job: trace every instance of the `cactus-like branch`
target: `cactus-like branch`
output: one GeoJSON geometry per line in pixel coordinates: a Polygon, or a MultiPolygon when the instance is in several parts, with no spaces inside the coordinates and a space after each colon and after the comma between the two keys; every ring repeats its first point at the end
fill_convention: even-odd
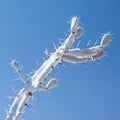
{"type": "Polygon", "coordinates": [[[67,38],[62,44],[55,52],[50,54],[49,59],[45,61],[42,65],[34,74],[31,78],[30,80],[26,79],[26,78],[22,73],[16,61],[12,61],[12,65],[18,73],[19,76],[22,81],[26,84],[24,88],[22,88],[16,96],[13,103],[7,112],[7,114],[5,118],[2,120],[19,120],[20,117],[24,110],[28,105],[27,104],[30,98],[33,96],[34,92],[39,91],[37,90],[45,91],[52,88],[56,85],[57,82],[56,79],[53,79],[49,81],[46,85],[47,86],[42,86],[44,85],[44,81],[45,79],[56,66],[57,64],[61,63],[61,60],[64,60],[71,63],[81,63],[85,62],[92,61],[99,59],[103,56],[103,48],[107,45],[109,41],[107,40],[110,38],[101,41],[101,45],[97,47],[91,48],[93,49],[83,49],[83,52],[81,52],[81,49],[69,49],[74,42],[81,36],[83,32],[83,28],[79,26],[79,21],[77,17],[73,17],[71,21],[70,34],[67,38]],[[87,52],[85,51],[87,50],[87,52]]]}
{"type": "Polygon", "coordinates": [[[57,81],[53,80],[46,85],[46,87],[43,87],[42,84],[43,84],[45,79],[49,74],[56,66],[56,65],[60,63],[63,57],[66,53],[72,44],[75,42],[76,38],[80,37],[82,35],[83,29],[80,27],[78,25],[78,19],[77,17],[73,17],[71,21],[71,32],[70,34],[63,44],[50,56],[48,60],[43,63],[43,64],[35,73],[31,78],[32,79],[28,82],[27,81],[22,75],[21,73],[20,75],[20,70],[18,66],[15,62],[13,62],[11,63],[15,66],[14,67],[19,74],[20,77],[24,83],[28,83],[24,88],[20,90],[20,91],[15,98],[13,103],[9,109],[9,110],[5,119],[3,120],[19,120],[19,119],[25,108],[26,107],[29,100],[33,94],[35,92],[39,90],[46,90],[53,87],[56,83],[56,82],[57,81]],[[79,29],[77,28],[79,27],[79,29]]]}
{"type": "Polygon", "coordinates": [[[70,49],[66,54],[66,55],[80,57],[86,57],[93,56],[97,54],[101,51],[108,45],[109,45],[109,44],[111,40],[111,36],[108,32],[107,34],[105,34],[102,38],[100,45],[89,48],[79,49],[81,48],[70,49]]]}

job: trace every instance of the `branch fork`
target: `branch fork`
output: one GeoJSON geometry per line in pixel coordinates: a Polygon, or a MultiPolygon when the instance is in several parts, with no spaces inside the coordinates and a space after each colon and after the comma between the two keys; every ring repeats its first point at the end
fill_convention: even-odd
{"type": "Polygon", "coordinates": [[[57,80],[54,78],[49,81],[45,86],[43,85],[45,82],[45,78],[49,75],[51,71],[54,71],[54,69],[62,60],[71,63],[76,63],[74,64],[98,60],[104,56],[104,52],[103,49],[109,44],[111,39],[110,34],[105,34],[102,38],[100,45],[94,47],[82,49],[79,48],[71,49],[70,48],[75,41],[81,36],[83,32],[83,28],[80,26],[79,25],[79,20],[77,17],[73,17],[71,21],[70,32],[71,30],[70,34],[62,44],[54,53],[50,54],[50,55],[49,59],[45,61],[39,69],[35,71],[34,75],[33,75],[29,81],[23,74],[17,62],[14,59],[11,63],[13,67],[17,72],[21,80],[25,85],[19,92],[15,98],[13,103],[9,109],[6,116],[3,120],[19,120],[24,110],[27,106],[27,104],[30,98],[33,96],[34,92],[36,92],[40,90],[42,91],[46,91],[55,87],[57,83],[57,80]]]}

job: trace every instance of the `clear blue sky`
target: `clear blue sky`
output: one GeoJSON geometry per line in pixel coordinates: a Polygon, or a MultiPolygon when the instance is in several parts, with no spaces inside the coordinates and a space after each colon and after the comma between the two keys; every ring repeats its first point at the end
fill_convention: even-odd
{"type": "MultiPolygon", "coordinates": [[[[56,68],[57,74],[52,73],[48,78],[56,77],[58,80],[58,86],[49,92],[43,93],[44,92],[39,92],[34,95],[34,99],[30,101],[30,105],[36,112],[31,111],[27,108],[22,116],[23,120],[92,120],[120,120],[120,53],[119,55],[120,47],[120,1],[118,0],[0,0],[0,74],[0,117],[5,117],[5,111],[8,107],[7,105],[12,103],[12,100],[10,100],[5,96],[14,95],[10,87],[12,85],[15,89],[19,89],[24,86],[21,81],[17,81],[13,82],[13,79],[17,78],[17,74],[13,72],[15,71],[9,66],[12,59],[17,59],[23,67],[23,72],[27,74],[33,71],[37,68],[35,61],[38,60],[40,66],[46,57],[43,52],[46,48],[52,52],[54,51],[53,42],[59,47],[59,39],[63,39],[67,37],[70,26],[68,22],[70,18],[76,15],[80,18],[80,24],[84,27],[85,31],[84,35],[80,38],[81,42],[80,48],[85,47],[89,40],[92,40],[91,47],[98,38],[99,42],[103,33],[110,32],[112,33],[112,41],[109,47],[105,48],[106,54],[110,57],[105,57],[96,63],[80,64],[78,65],[70,64],[63,62],[66,67],[59,66],[56,68]]],[[[75,47],[77,43],[72,46],[75,47]]]]}

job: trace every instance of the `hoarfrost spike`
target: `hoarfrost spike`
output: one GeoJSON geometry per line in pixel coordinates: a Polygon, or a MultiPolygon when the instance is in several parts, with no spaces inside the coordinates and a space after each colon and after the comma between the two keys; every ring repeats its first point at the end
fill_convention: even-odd
{"type": "Polygon", "coordinates": [[[47,49],[46,48],[44,52],[49,58],[52,54],[53,53],[49,53],[47,49]]]}
{"type": "Polygon", "coordinates": [[[25,102],[25,106],[26,106],[30,109],[32,108],[26,103],[25,102]]]}
{"type": "Polygon", "coordinates": [[[81,42],[80,40],[77,44],[76,48],[79,48],[79,46],[81,42]]]}
{"type": "Polygon", "coordinates": [[[55,44],[53,42],[53,46],[56,51],[57,49],[57,48],[55,44]]]}
{"type": "Polygon", "coordinates": [[[10,99],[15,99],[17,97],[15,96],[6,96],[10,99]]]}
{"type": "Polygon", "coordinates": [[[15,94],[18,92],[11,86],[10,86],[12,90],[14,93],[15,94]]]}
{"type": "Polygon", "coordinates": [[[7,110],[6,109],[6,114],[9,115],[9,111],[7,110]]]}
{"type": "Polygon", "coordinates": [[[56,70],[55,70],[54,66],[52,66],[53,72],[57,74],[56,70]]]}
{"type": "Polygon", "coordinates": [[[98,41],[99,40],[96,40],[93,46],[97,46],[96,45],[98,41]]]}
{"type": "Polygon", "coordinates": [[[91,40],[89,40],[87,44],[87,48],[88,48],[91,42],[91,40]]]}

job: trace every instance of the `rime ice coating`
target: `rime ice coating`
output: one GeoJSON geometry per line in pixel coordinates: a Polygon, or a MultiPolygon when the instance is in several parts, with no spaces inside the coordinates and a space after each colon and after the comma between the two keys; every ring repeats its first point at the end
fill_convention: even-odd
{"type": "MultiPolygon", "coordinates": [[[[48,60],[47,60],[35,71],[34,75],[30,77],[29,81],[26,85],[25,83],[24,89],[23,87],[16,96],[13,103],[12,104],[7,112],[7,114],[5,118],[5,120],[19,120],[29,100],[34,94],[34,92],[36,92],[40,90],[42,91],[46,91],[48,88],[48,90],[52,88],[56,85],[56,80],[52,80],[44,87],[46,76],[47,78],[50,73],[50,72],[54,70],[54,69],[61,61],[66,52],[72,45],[76,40],[75,37],[75,33],[72,32],[75,32],[76,32],[78,27],[78,19],[77,17],[73,20],[72,21],[72,31],[70,34],[58,49],[53,53],[51,55],[48,60]]],[[[21,77],[22,77],[23,82],[27,82],[25,81],[24,81],[23,77],[19,68],[15,61],[13,61],[12,64],[15,69],[20,76],[21,77]]]]}
{"type": "Polygon", "coordinates": [[[110,40],[111,42],[111,37],[109,33],[105,34],[104,35],[102,38],[100,45],[88,48],[84,48],[80,49],[80,48],[69,49],[67,53],[66,51],[66,55],[78,57],[82,58],[80,57],[88,57],[97,55],[100,51],[102,51],[108,44],[109,46],[110,40]]]}
{"type": "Polygon", "coordinates": [[[105,39],[102,39],[101,44],[98,46],[86,49],[80,49],[76,48],[74,49],[70,49],[70,48],[75,41],[82,35],[83,31],[82,27],[78,25],[78,19],[77,17],[73,17],[71,21],[71,26],[70,28],[71,32],[70,34],[62,44],[54,53],[50,54],[50,55],[49,59],[44,62],[34,73],[34,75],[30,77],[29,82],[28,81],[23,74],[22,74],[19,66],[15,60],[12,61],[12,66],[14,67],[22,81],[25,83],[25,86],[19,91],[15,97],[13,102],[9,109],[8,109],[6,117],[5,116],[4,120],[19,120],[26,107],[29,100],[34,94],[36,92],[40,90],[42,91],[46,91],[55,87],[57,83],[56,79],[53,79],[51,80],[46,84],[45,80],[48,76],[62,60],[66,60],[67,62],[74,63],[81,63],[85,62],[92,61],[99,59],[103,56],[103,49],[108,43],[108,38],[107,40],[105,35],[105,39]]]}

